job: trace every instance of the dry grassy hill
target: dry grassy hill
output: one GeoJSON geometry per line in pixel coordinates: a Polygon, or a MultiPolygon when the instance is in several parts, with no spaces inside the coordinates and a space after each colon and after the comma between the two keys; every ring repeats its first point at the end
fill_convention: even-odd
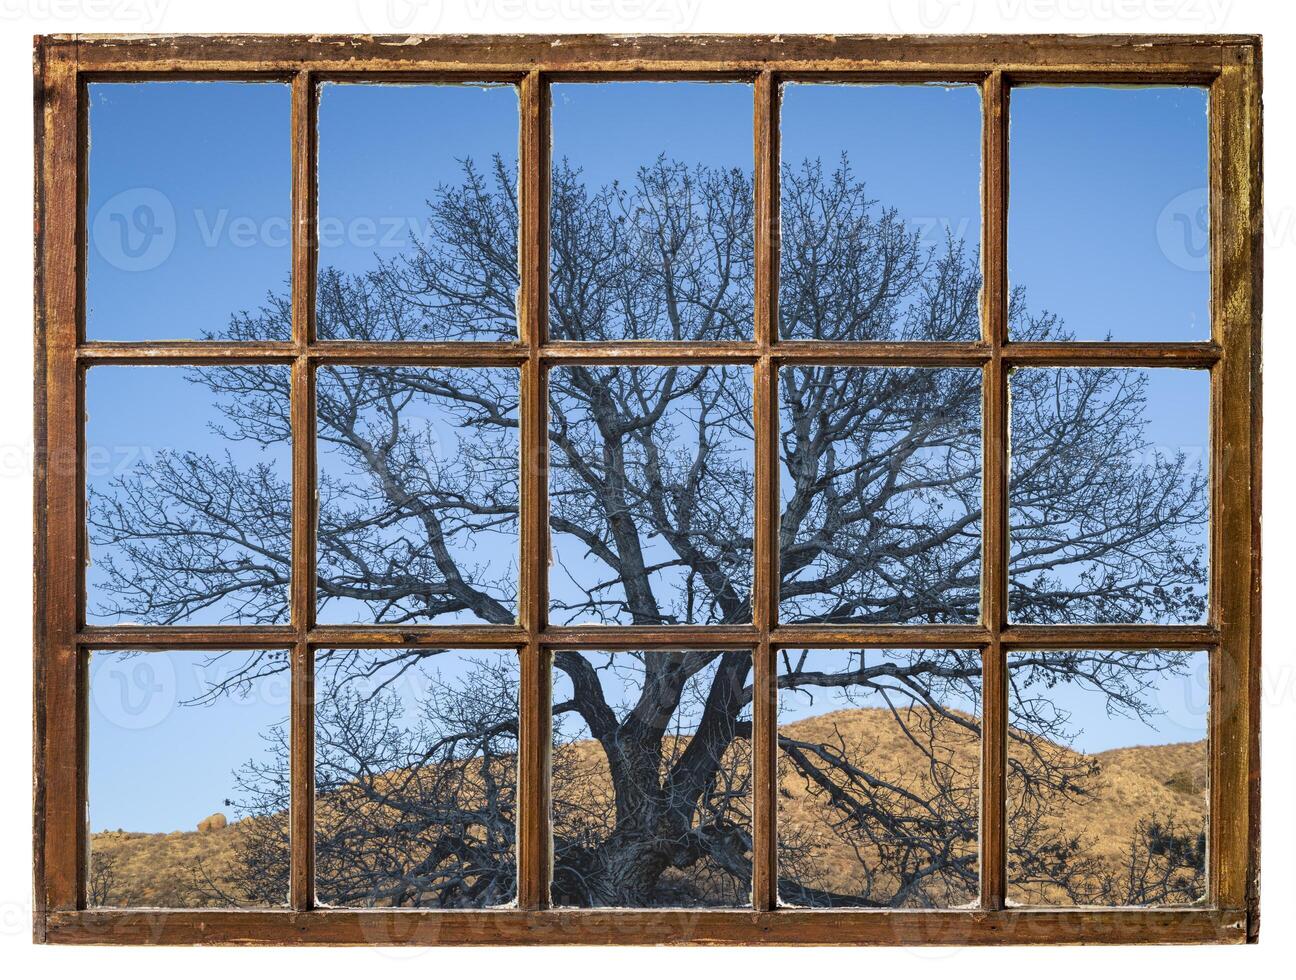
{"type": "Polygon", "coordinates": [[[1122,748],[1099,753],[1095,757],[1100,766],[1101,789],[1087,805],[1072,807],[1070,819],[1077,819],[1094,831],[1093,853],[1119,861],[1139,819],[1151,815],[1171,819],[1183,829],[1199,829],[1205,816],[1208,760],[1205,741],[1154,746],[1122,748]]]}
{"type": "MultiPolygon", "coordinates": [[[[1201,827],[1206,812],[1207,753],[1205,741],[1164,745],[1120,748],[1093,755],[1098,768],[1085,801],[1070,799],[1054,813],[1045,826],[1082,835],[1086,840],[1085,852],[1113,870],[1123,864],[1140,818],[1171,820],[1184,831],[1201,827]]],[[[928,758],[918,746],[903,737],[891,713],[881,709],[851,709],[826,714],[780,727],[783,733],[801,741],[837,746],[852,760],[868,759],[868,768],[921,795],[932,796],[928,758]]],[[[779,824],[781,833],[796,834],[813,842],[812,864],[819,874],[805,884],[835,892],[854,893],[860,888],[860,855],[830,829],[822,799],[807,780],[784,766],[780,774],[779,824]]],[[[954,783],[971,808],[977,805],[980,740],[947,724],[942,727],[936,758],[958,774],[954,783]]],[[[1021,902],[1060,901],[1060,895],[1020,894],[1013,897],[1021,902]]],[[[1060,762],[1079,762],[1083,755],[1054,747],[1060,762]]],[[[909,721],[921,740],[921,719],[909,721]]]]}
{"type": "Polygon", "coordinates": [[[107,900],[93,903],[137,907],[193,907],[206,904],[227,904],[202,901],[197,895],[209,890],[212,883],[222,889],[228,888],[231,869],[236,860],[238,838],[245,832],[244,825],[236,822],[224,828],[204,832],[138,833],[126,831],[109,831],[91,835],[91,899],[106,895],[107,900]]]}
{"type": "MultiPolygon", "coordinates": [[[[1070,805],[1052,818],[1062,827],[1083,833],[1089,842],[1089,852],[1115,867],[1120,865],[1140,817],[1172,818],[1181,829],[1200,827],[1204,816],[1207,756],[1204,741],[1169,745],[1122,748],[1095,755],[1099,770],[1086,803],[1070,805]]],[[[92,894],[98,881],[111,905],[179,907],[226,903],[199,896],[228,889],[229,875],[246,822],[214,830],[149,834],[118,831],[92,834],[92,894]],[[208,879],[199,890],[194,885],[204,876],[208,879]]],[[[882,709],[847,709],[783,725],[780,732],[800,742],[832,745],[852,759],[918,792],[931,791],[928,759],[918,747],[903,737],[892,714],[882,709]]],[[[780,777],[779,830],[808,843],[816,880],[804,883],[842,893],[854,890],[859,873],[860,855],[829,829],[830,813],[804,778],[782,765],[780,777]]],[[[975,800],[979,746],[974,734],[943,730],[938,758],[962,775],[963,788],[975,800]]],[[[610,796],[611,788],[598,744],[584,741],[564,748],[565,762],[581,773],[583,792],[610,796]]],[[[563,781],[555,778],[555,796],[564,794],[563,781]]]]}

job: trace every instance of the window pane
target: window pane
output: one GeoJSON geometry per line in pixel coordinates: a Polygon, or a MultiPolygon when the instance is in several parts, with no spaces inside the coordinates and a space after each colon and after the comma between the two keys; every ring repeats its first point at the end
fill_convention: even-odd
{"type": "Polygon", "coordinates": [[[783,91],[781,126],[782,167],[780,225],[780,316],[782,336],[790,339],[956,341],[979,339],[980,123],[980,99],[976,86],[788,84],[783,91]]]}
{"type": "Polygon", "coordinates": [[[519,286],[517,184],[519,120],[517,93],[514,86],[333,84],[321,86],[319,108],[319,260],[316,329],[320,339],[380,341],[427,340],[514,340],[517,336],[515,305],[519,286]]]}
{"type": "Polygon", "coordinates": [[[290,682],[287,651],[228,652],[94,652],[90,662],[88,795],[90,843],[87,901],[90,907],[158,907],[171,908],[284,906],[288,895],[288,843],[290,682]]]}
{"type": "Polygon", "coordinates": [[[1183,905],[1203,899],[1206,891],[1208,658],[1203,652],[1082,650],[1010,653],[1008,810],[1009,898],[1016,903],[1041,905],[1183,905]]]}
{"type": "Polygon", "coordinates": [[[750,368],[734,366],[674,367],[639,366],[601,367],[557,368],[550,373],[550,499],[553,557],[550,576],[551,616],[556,623],[593,622],[641,624],[751,623],[753,471],[752,377],[750,368]]]}
{"type": "Polygon", "coordinates": [[[319,496],[317,603],[322,622],[481,622],[512,625],[516,620],[519,543],[517,522],[519,481],[518,372],[507,368],[428,369],[412,367],[322,367],[317,374],[317,420],[319,496]]]}
{"type": "Polygon", "coordinates": [[[1189,341],[1209,338],[1208,124],[1206,88],[1026,87],[1012,91],[1010,140],[1009,275],[1014,292],[1009,328],[1016,339],[1046,340],[1189,341]]]}
{"type": "Polygon", "coordinates": [[[320,653],[316,669],[316,892],[322,904],[358,907],[482,908],[507,904],[516,892],[516,773],[519,675],[516,653],[496,651],[391,650],[374,651],[334,650],[320,653]]]}
{"type": "Polygon", "coordinates": [[[750,653],[705,651],[608,653],[563,651],[555,654],[552,777],[554,853],[553,902],[559,906],[604,907],[727,907],[751,905],[751,854],[750,653]]]}
{"type": "Polygon", "coordinates": [[[981,376],[976,369],[878,368],[815,366],[784,368],[780,374],[780,422],[782,445],[780,552],[781,589],[780,618],[784,622],[897,623],[975,622],[978,616],[980,577],[981,458],[981,376]]]}
{"type": "Polygon", "coordinates": [[[683,81],[554,85],[552,92],[553,163],[551,177],[550,284],[549,333],[556,340],[721,340],[751,338],[753,331],[753,97],[751,85],[683,81]]]}
{"type": "Polygon", "coordinates": [[[779,653],[779,895],[786,904],[815,907],[945,908],[975,903],[978,895],[978,817],[980,802],[980,730],[981,654],[975,650],[886,651],[790,650],[779,653]]]}
{"type": "Polygon", "coordinates": [[[1011,375],[1010,606],[1015,621],[1032,623],[1200,623],[1206,616],[1208,557],[1208,373],[1204,371],[1073,368],[1019,370],[1011,375]]]}
{"type": "Polygon", "coordinates": [[[283,83],[199,82],[92,83],[89,87],[86,334],[90,340],[197,339],[215,337],[241,340],[288,339],[290,331],[288,295],[291,272],[291,136],[289,87],[283,83]]]}
{"type": "Polygon", "coordinates": [[[86,374],[86,467],[89,565],[86,571],[87,622],[104,624],[128,622],[187,625],[285,623],[291,570],[291,473],[289,415],[289,369],[276,365],[244,365],[233,367],[95,367],[86,374]]]}

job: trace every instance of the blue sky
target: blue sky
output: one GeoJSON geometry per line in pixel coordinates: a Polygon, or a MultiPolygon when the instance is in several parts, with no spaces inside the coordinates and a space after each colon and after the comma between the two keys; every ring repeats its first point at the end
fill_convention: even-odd
{"type": "MultiPolygon", "coordinates": [[[[183,82],[91,86],[87,335],[94,340],[193,338],[224,329],[232,312],[257,307],[269,291],[283,291],[290,277],[290,108],[288,87],[278,83],[183,82]]],[[[1208,274],[1199,267],[1201,231],[1194,193],[1206,184],[1206,100],[1204,90],[1039,89],[1013,93],[1009,261],[1012,282],[1027,286],[1031,309],[1054,309],[1080,338],[1187,340],[1207,337],[1208,274]]],[[[457,181],[464,156],[484,166],[494,152],[516,164],[517,96],[511,87],[327,85],[319,109],[321,262],[360,272],[408,247],[398,230],[424,227],[427,199],[441,183],[457,181]]],[[[791,85],[784,93],[782,135],[785,163],[820,155],[828,164],[845,151],[874,196],[920,230],[954,229],[971,243],[979,240],[979,98],[969,87],[791,85]]],[[[228,772],[259,750],[258,731],[287,713],[286,702],[251,703],[175,710],[152,728],[122,728],[92,705],[91,826],[189,829],[230,792],[228,772]]],[[[752,88],[744,83],[557,84],[553,91],[553,153],[582,167],[590,183],[626,180],[660,153],[694,162],[752,170],[752,88]]],[[[232,446],[209,428],[219,418],[204,387],[187,383],[180,369],[103,367],[89,371],[87,445],[92,460],[118,461],[161,446],[234,453],[236,460],[272,457],[287,481],[287,450],[232,446]]],[[[1206,442],[1205,374],[1151,372],[1148,437],[1156,446],[1202,448],[1206,442]]],[[[1077,697],[1094,748],[1155,738],[1102,719],[1089,698],[1077,697]]],[[[191,684],[194,655],[175,655],[179,684],[191,684]]],[[[95,675],[100,690],[125,682],[95,675]]],[[[91,465],[92,487],[106,474],[91,465]]]]}
{"type": "MultiPolygon", "coordinates": [[[[1170,744],[1205,739],[1207,735],[1209,679],[1207,654],[1203,652],[1188,653],[1186,670],[1176,674],[1163,673],[1146,678],[1148,685],[1141,698],[1151,708],[1147,721],[1109,710],[1107,698],[1086,682],[1054,677],[1051,688],[1038,683],[1021,687],[1027,695],[1047,697],[1059,710],[1069,716],[1067,726],[1072,736],[1071,745],[1080,751],[1094,753],[1127,746],[1170,744]]],[[[1012,675],[1012,656],[1008,664],[1012,675]]]]}
{"type": "Polygon", "coordinates": [[[586,184],[600,186],[615,180],[632,181],[639,167],[652,164],[659,155],[693,164],[740,169],[750,176],[753,165],[753,87],[744,83],[615,82],[598,84],[582,83],[554,84],[551,93],[552,150],[555,169],[564,158],[582,170],[586,184]]]}
{"type": "MultiPolygon", "coordinates": [[[[1144,436],[1146,442],[1145,451],[1129,461],[1136,467],[1149,467],[1159,457],[1169,461],[1182,452],[1189,473],[1201,472],[1204,477],[1209,473],[1209,373],[1203,370],[1168,369],[1153,370],[1135,369],[1115,369],[1124,373],[1141,377],[1145,381],[1144,436]]],[[[1094,562],[1058,565],[1057,572],[1063,583],[1074,583],[1080,573],[1097,568],[1094,562]]],[[[1194,539],[1182,538],[1185,552],[1191,547],[1209,547],[1208,535],[1200,532],[1194,539]]],[[[1014,372],[1010,377],[1010,403],[1015,381],[1026,371],[1057,371],[1052,368],[1032,368],[1014,372]]],[[[1010,538],[1016,517],[1010,512],[1010,538]]],[[[1204,592],[1207,586],[1199,586],[1197,592],[1204,592]]]]}
{"type": "Polygon", "coordinates": [[[290,688],[286,670],[255,682],[244,692],[199,704],[188,704],[257,658],[285,657],[284,651],[215,654],[208,652],[165,651],[139,654],[100,651],[91,656],[89,737],[90,755],[88,797],[91,831],[122,829],[147,832],[192,831],[198,821],[217,811],[232,819],[237,815],[224,801],[239,796],[232,773],[251,759],[263,764],[284,764],[280,751],[262,735],[289,720],[290,688]]]}
{"type": "Polygon", "coordinates": [[[268,291],[282,291],[290,280],[291,142],[289,86],[280,83],[170,82],[137,84],[92,84],[89,89],[89,160],[86,336],[92,340],[188,339],[225,330],[231,311],[258,308],[268,291]]]}
{"type": "Polygon", "coordinates": [[[783,93],[780,135],[783,163],[797,169],[806,161],[822,160],[824,167],[836,167],[842,154],[847,154],[857,179],[863,179],[870,197],[883,206],[894,207],[911,230],[920,231],[924,245],[942,244],[946,230],[976,249],[980,239],[980,96],[976,86],[788,84],[783,93]]]}
{"type": "MultiPolygon", "coordinates": [[[[1205,739],[1207,719],[1208,669],[1206,653],[1192,653],[1185,673],[1154,676],[1142,697],[1152,710],[1147,720],[1109,712],[1105,695],[1086,684],[1055,676],[1054,685],[1046,690],[1039,684],[1022,688],[1029,695],[1046,697],[1070,719],[1067,724],[1073,748],[1090,754],[1127,746],[1167,744],[1205,739]]],[[[779,718],[784,723],[846,709],[888,707],[880,694],[858,687],[842,689],[801,689],[780,691],[779,718]]],[[[803,669],[810,671],[841,671],[859,664],[860,651],[841,650],[787,650],[785,655],[795,664],[802,653],[807,654],[803,669]]],[[[902,664],[922,655],[921,651],[887,650],[864,650],[863,655],[867,667],[892,659],[902,664]]],[[[976,700],[964,695],[947,697],[944,703],[960,711],[980,716],[979,683],[976,700]]],[[[900,709],[910,704],[902,694],[894,695],[891,702],[900,709]]],[[[784,670],[784,654],[779,655],[779,670],[784,670]]]]}
{"type": "Polygon", "coordinates": [[[320,90],[318,156],[320,267],[334,266],[351,273],[363,273],[375,267],[375,257],[387,260],[408,250],[411,235],[428,238],[428,202],[439,185],[461,183],[463,162],[470,160],[481,172],[487,172],[495,155],[516,172],[518,148],[518,103],[516,89],[510,86],[401,85],[396,84],[324,84],[320,90]]]}
{"type": "MultiPolygon", "coordinates": [[[[466,472],[475,468],[455,465],[463,456],[462,444],[481,443],[481,430],[464,426],[462,407],[424,394],[412,395],[399,412],[403,446],[418,447],[432,472],[442,467],[455,479],[466,479],[466,472]]],[[[475,581],[504,606],[516,609],[520,537],[515,520],[492,528],[446,534],[444,546],[461,568],[477,570],[475,581]]],[[[326,436],[337,436],[321,424],[317,450],[319,476],[345,495],[331,502],[331,515],[352,514],[358,500],[366,510],[372,504],[375,483],[372,471],[358,462],[354,450],[344,451],[326,436]]],[[[516,418],[520,377],[516,368],[492,367],[459,370],[454,374],[463,390],[500,399],[497,404],[510,406],[509,418],[516,418]]],[[[373,623],[375,614],[366,603],[347,597],[327,597],[318,602],[319,623],[373,623]]],[[[374,536],[397,557],[399,541],[420,540],[418,521],[408,517],[373,529],[374,536]]],[[[356,385],[359,375],[352,369],[322,371],[317,388],[320,397],[338,397],[342,388],[356,385]]],[[[356,427],[361,436],[377,443],[392,417],[368,405],[359,414],[356,427]]],[[[487,432],[500,440],[497,451],[499,460],[519,459],[517,428],[487,432]]],[[[469,609],[436,618],[436,623],[480,623],[480,617],[469,609]]],[[[331,563],[321,562],[320,574],[328,578],[330,569],[354,575],[355,564],[335,561],[331,563]]],[[[506,481],[516,488],[520,477],[520,463],[498,477],[501,495],[506,481]]],[[[448,510],[442,516],[449,523],[465,517],[462,511],[448,510]]],[[[444,378],[446,373],[438,368],[421,372],[424,378],[444,378]]],[[[476,475],[494,488],[495,482],[484,472],[476,475]]],[[[411,474],[407,479],[431,479],[421,474],[411,474]]],[[[426,616],[408,622],[432,622],[426,616]]],[[[322,502],[334,496],[321,494],[322,502]]],[[[388,612],[390,622],[396,613],[388,612]]]]}
{"type": "MultiPolygon", "coordinates": [[[[249,440],[231,440],[219,431],[233,429],[200,379],[205,374],[202,368],[174,366],[110,366],[90,368],[86,376],[86,416],[85,431],[87,486],[88,492],[113,497],[114,481],[156,458],[159,452],[197,452],[223,460],[226,455],[241,468],[269,462],[284,489],[283,510],[290,509],[291,449],[285,441],[263,447],[249,440]]],[[[99,568],[105,550],[92,543],[86,573],[88,622],[111,623],[123,620],[98,614],[100,604],[113,598],[100,587],[106,579],[99,568]]],[[[185,621],[182,625],[210,625],[225,621],[233,605],[221,602],[185,621]]],[[[282,372],[286,384],[288,367],[270,368],[282,372]]]]}
{"type": "Polygon", "coordinates": [[[1009,282],[1027,287],[1031,307],[1060,313],[1078,340],[1183,341],[1209,338],[1209,275],[1205,268],[1204,192],[1207,182],[1207,94],[1205,88],[1032,88],[1013,91],[1010,106],[1009,282]]]}
{"type": "MultiPolygon", "coordinates": [[[[283,289],[291,271],[287,233],[291,196],[288,88],[280,83],[157,82],[91,85],[87,335],[94,339],[192,338],[222,328],[230,311],[257,307],[269,290],[283,289]]],[[[1032,308],[1058,312],[1080,339],[1189,340],[1208,336],[1209,275],[1198,266],[1205,240],[1192,193],[1206,186],[1206,92],[1197,88],[1027,88],[1012,93],[1009,276],[1028,289],[1032,308]]],[[[465,157],[484,167],[494,153],[516,166],[517,99],[511,87],[331,84],[320,93],[320,262],[358,272],[403,249],[404,231],[425,229],[426,201],[439,184],[457,180],[465,157]]],[[[784,161],[795,166],[809,156],[835,162],[844,150],[880,204],[896,207],[913,228],[951,228],[973,245],[979,238],[979,97],[974,87],[795,85],[785,89],[782,128],[784,161]]],[[[555,84],[552,122],[554,159],[568,158],[593,184],[627,178],[659,153],[709,165],[752,169],[751,86],[738,83],[555,84]]]]}

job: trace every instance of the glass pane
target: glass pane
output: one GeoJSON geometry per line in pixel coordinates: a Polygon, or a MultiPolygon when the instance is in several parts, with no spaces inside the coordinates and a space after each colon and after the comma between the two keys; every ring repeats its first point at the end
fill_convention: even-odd
{"type": "Polygon", "coordinates": [[[957,623],[977,621],[980,583],[981,455],[981,378],[978,369],[874,368],[843,366],[785,367],[780,373],[780,421],[782,445],[780,551],[780,619],[784,622],[891,623],[957,623]]]}
{"type": "Polygon", "coordinates": [[[285,83],[199,82],[92,83],[89,87],[86,331],[89,340],[203,339],[286,340],[290,334],[289,286],[291,274],[291,151],[290,90],[285,83]]]}
{"type": "Polygon", "coordinates": [[[390,650],[375,651],[337,650],[320,652],[316,668],[316,893],[322,904],[358,907],[480,908],[508,904],[516,892],[516,773],[519,675],[516,653],[496,651],[390,650]]]}
{"type": "Polygon", "coordinates": [[[288,844],[290,683],[287,651],[95,652],[90,661],[88,799],[90,840],[87,900],[90,907],[263,907],[288,903],[288,844]]]}
{"type": "Polygon", "coordinates": [[[86,374],[86,466],[89,563],[86,573],[86,621],[96,624],[131,622],[184,625],[285,623],[291,575],[291,477],[288,367],[276,365],[245,365],[232,367],[95,367],[86,374]]]}
{"type": "Polygon", "coordinates": [[[748,367],[583,366],[554,369],[550,375],[550,500],[553,558],[550,575],[551,615],[555,622],[632,623],[638,625],[751,622],[753,470],[752,372],[748,367]]]}
{"type": "Polygon", "coordinates": [[[1025,87],[1012,92],[1010,132],[1009,277],[1014,291],[1010,311],[1010,331],[1018,340],[1192,341],[1210,337],[1207,88],[1025,87]]]}
{"type": "Polygon", "coordinates": [[[550,282],[549,333],[558,340],[725,340],[751,338],[753,331],[753,92],[749,84],[681,81],[554,85],[552,92],[553,161],[551,179],[550,282]]]}
{"type": "Polygon", "coordinates": [[[1015,621],[1031,623],[1201,623],[1206,615],[1208,560],[1209,375],[1206,371],[1073,368],[1018,370],[1011,375],[1010,610],[1015,621]]]}
{"type": "Polygon", "coordinates": [[[976,902],[978,895],[978,818],[980,803],[980,706],[982,658],[977,650],[884,651],[790,650],[778,654],[779,688],[778,826],[780,899],[787,904],[814,907],[949,908],[976,902]]]}
{"type": "Polygon", "coordinates": [[[511,86],[333,84],[321,86],[319,108],[319,258],[316,329],[320,339],[380,341],[433,340],[516,340],[515,303],[519,286],[517,185],[519,117],[516,89],[511,86]]]}
{"type": "Polygon", "coordinates": [[[1010,653],[1008,812],[1009,898],[1016,903],[1040,905],[1183,905],[1203,899],[1206,888],[1209,657],[1204,652],[1079,650],[1010,653]]]}
{"type": "Polygon", "coordinates": [[[505,368],[428,369],[413,367],[322,367],[317,374],[317,430],[319,470],[317,598],[320,621],[401,623],[458,622],[515,623],[516,617],[519,546],[517,519],[519,486],[518,371],[505,368]]]}
{"type": "Polygon", "coordinates": [[[554,860],[552,895],[554,905],[590,907],[729,907],[750,905],[751,897],[751,657],[748,651],[629,652],[623,653],[561,651],[555,654],[552,777],[554,860]]]}
{"type": "Polygon", "coordinates": [[[781,127],[782,168],[780,222],[780,318],[783,338],[844,341],[970,341],[979,339],[981,110],[976,86],[789,84],[783,89],[781,127]]]}

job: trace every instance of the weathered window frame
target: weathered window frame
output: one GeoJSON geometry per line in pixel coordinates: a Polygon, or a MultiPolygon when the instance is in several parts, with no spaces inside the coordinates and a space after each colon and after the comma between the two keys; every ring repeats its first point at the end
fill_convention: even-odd
{"type": "Polygon", "coordinates": [[[1261,288],[1260,39],[1253,37],[356,37],[56,37],[36,40],[35,623],[35,937],[57,943],[812,943],[1243,942],[1258,935],[1260,340],[1261,288]],[[754,366],[757,443],[754,623],[748,627],[552,627],[546,622],[545,377],[550,364],[599,361],[730,362],[754,366]],[[312,377],[318,363],[383,361],[511,365],[522,369],[523,556],[519,626],[321,627],[314,624],[312,377]],[[82,429],[85,369],[95,364],[196,364],[224,361],[277,362],[292,368],[294,577],[289,627],[85,626],[82,429]],[[753,341],[732,343],[577,343],[546,340],[548,85],[554,80],[613,78],[738,78],[754,82],[757,285],[753,341]],[[783,646],[959,646],[984,651],[981,908],[944,911],[782,910],[775,904],[774,651],[783,646]],[[192,78],[274,78],[292,83],[293,187],[293,336],[289,342],[85,342],[83,326],[87,81],[192,78]],[[780,364],[827,359],[845,363],[974,366],[983,370],[984,520],[982,622],[976,626],[780,627],[776,624],[775,382],[780,364]],[[501,647],[519,650],[522,665],[517,906],[501,910],[426,912],[313,908],[312,879],[312,661],[316,647],[501,647]],[[316,88],[324,79],[497,81],[518,84],[521,102],[521,292],[517,343],[320,343],[312,337],[316,88]],[[752,649],[756,676],[753,909],[745,910],[554,910],[548,908],[549,650],[704,646],[752,649]],[[86,660],[89,649],[292,648],[292,863],[290,908],[280,911],[86,909],[86,660]],[[982,90],[983,339],[945,344],[788,342],[777,332],[778,84],[793,79],[973,82],[982,90]],[[1192,648],[1210,651],[1210,827],[1207,901],[1199,907],[1167,909],[1042,909],[1005,907],[1006,650],[1079,646],[1192,648]],[[1210,370],[1211,562],[1209,616],[1206,626],[1011,626],[1007,619],[1007,371],[1018,365],[1178,366],[1210,370]],[[1196,84],[1210,87],[1211,340],[1193,343],[1012,343],[1006,335],[1006,212],[1009,91],[1026,82],[1196,84]]]}

